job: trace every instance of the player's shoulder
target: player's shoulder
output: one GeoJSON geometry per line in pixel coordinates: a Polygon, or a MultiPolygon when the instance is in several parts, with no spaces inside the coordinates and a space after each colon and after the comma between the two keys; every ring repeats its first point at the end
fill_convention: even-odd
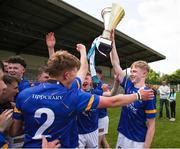
{"type": "Polygon", "coordinates": [[[120,82],[120,85],[123,87],[127,87],[125,88],[129,87],[133,87],[134,85],[131,80],[128,76],[123,76],[123,77],[120,82]]]}
{"type": "Polygon", "coordinates": [[[84,96],[86,96],[92,93],[86,92],[85,92],[81,89],[72,89],[70,93],[69,91],[69,97],[72,97],[74,99],[78,99],[82,97],[84,98],[84,96]]]}
{"type": "Polygon", "coordinates": [[[81,79],[78,77],[76,77],[73,81],[71,85],[71,89],[81,89],[82,85],[81,79]]]}
{"type": "Polygon", "coordinates": [[[19,83],[19,85],[28,86],[30,86],[30,81],[24,78],[23,77],[19,83]]]}
{"type": "Polygon", "coordinates": [[[21,81],[21,82],[25,82],[23,83],[29,82],[29,80],[25,78],[24,77],[21,81]]]}
{"type": "Polygon", "coordinates": [[[38,91],[38,88],[40,88],[40,86],[32,86],[34,87],[30,87],[25,89],[18,93],[17,99],[18,98],[25,97],[30,95],[33,94],[33,93],[38,91]]]}

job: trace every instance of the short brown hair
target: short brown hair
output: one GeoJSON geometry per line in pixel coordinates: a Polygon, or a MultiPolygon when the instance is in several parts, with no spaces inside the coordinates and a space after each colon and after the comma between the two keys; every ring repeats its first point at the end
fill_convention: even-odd
{"type": "Polygon", "coordinates": [[[134,67],[138,67],[139,68],[147,71],[148,73],[150,70],[150,68],[147,62],[146,61],[138,60],[140,61],[135,61],[133,64],[132,62],[131,69],[134,65],[134,67]]]}
{"type": "Polygon", "coordinates": [[[4,75],[3,78],[4,83],[7,85],[8,84],[13,84],[11,83],[15,82],[19,83],[21,81],[17,78],[12,76],[6,75],[4,75]]]}
{"type": "Polygon", "coordinates": [[[16,63],[21,64],[25,69],[26,67],[26,63],[24,59],[25,58],[20,57],[22,56],[15,55],[17,56],[12,56],[6,61],[9,63],[14,63],[12,64],[16,63]]]}
{"type": "Polygon", "coordinates": [[[38,75],[41,75],[43,73],[48,73],[47,70],[47,66],[42,66],[38,68],[38,75]]]}
{"type": "Polygon", "coordinates": [[[62,50],[61,50],[59,51],[58,51],[52,55],[48,61],[47,66],[46,72],[48,72],[51,77],[57,77],[57,76],[62,74],[64,71],[69,70],[73,70],[71,69],[75,68],[79,69],[80,67],[80,63],[79,59],[75,56],[66,51],[62,50]]]}

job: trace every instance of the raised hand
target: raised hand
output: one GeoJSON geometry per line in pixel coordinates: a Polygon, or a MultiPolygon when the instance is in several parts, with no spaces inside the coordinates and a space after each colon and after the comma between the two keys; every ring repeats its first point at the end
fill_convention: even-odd
{"type": "Polygon", "coordinates": [[[48,142],[46,138],[43,136],[42,141],[42,147],[43,149],[48,148],[58,148],[62,145],[60,145],[60,141],[58,139],[50,142],[48,142]]]}
{"type": "Polygon", "coordinates": [[[56,42],[55,37],[53,32],[51,32],[47,34],[46,37],[46,42],[48,49],[49,57],[51,57],[54,53],[55,52],[54,47],[56,42]]]}
{"type": "Polygon", "coordinates": [[[88,71],[88,64],[87,60],[86,47],[82,44],[77,44],[76,46],[76,50],[80,52],[80,61],[81,65],[79,70],[77,74],[77,76],[82,80],[80,81],[84,82],[86,75],[88,71]]]}
{"type": "Polygon", "coordinates": [[[56,41],[54,34],[54,32],[51,32],[47,34],[46,37],[46,43],[48,48],[54,48],[56,41]]]}
{"type": "Polygon", "coordinates": [[[101,87],[104,93],[105,92],[109,91],[109,85],[104,83],[101,87]]]}
{"type": "Polygon", "coordinates": [[[82,44],[77,44],[76,46],[76,50],[80,52],[82,51],[86,51],[86,47],[82,44]]]}
{"type": "Polygon", "coordinates": [[[0,116],[0,132],[4,132],[8,127],[9,129],[9,127],[12,123],[12,119],[13,109],[8,109],[10,110],[5,110],[0,116]]]}

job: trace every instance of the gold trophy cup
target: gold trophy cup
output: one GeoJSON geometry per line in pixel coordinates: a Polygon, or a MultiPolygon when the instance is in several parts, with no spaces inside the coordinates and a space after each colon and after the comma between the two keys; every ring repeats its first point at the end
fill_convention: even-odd
{"type": "Polygon", "coordinates": [[[121,20],[124,17],[125,13],[124,9],[119,5],[115,3],[114,4],[113,2],[112,7],[107,7],[102,10],[101,14],[104,21],[104,30],[102,35],[99,40],[100,42],[99,47],[98,45],[98,49],[100,52],[101,53],[106,56],[109,54],[112,48],[111,33],[112,30],[116,28],[118,24],[121,20]]]}

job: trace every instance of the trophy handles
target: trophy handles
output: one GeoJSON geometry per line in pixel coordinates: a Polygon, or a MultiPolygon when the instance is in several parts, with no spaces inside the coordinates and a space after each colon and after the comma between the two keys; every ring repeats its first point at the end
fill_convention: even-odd
{"type": "MultiPolygon", "coordinates": [[[[119,4],[114,3],[113,2],[112,7],[108,7],[104,8],[101,12],[101,15],[103,19],[104,23],[104,29],[110,31],[111,31],[111,30],[116,28],[118,24],[124,16],[125,15],[125,11],[124,10],[119,4]]],[[[106,34],[108,33],[103,33],[106,34]]]]}
{"type": "Polygon", "coordinates": [[[125,15],[125,11],[124,10],[119,4],[113,3],[112,6],[111,12],[109,20],[108,29],[109,30],[115,29],[124,16],[125,15]]]}
{"type": "Polygon", "coordinates": [[[107,7],[105,8],[101,11],[101,15],[103,19],[104,23],[104,29],[107,30],[108,30],[109,21],[111,12],[111,7],[107,7]]]}

